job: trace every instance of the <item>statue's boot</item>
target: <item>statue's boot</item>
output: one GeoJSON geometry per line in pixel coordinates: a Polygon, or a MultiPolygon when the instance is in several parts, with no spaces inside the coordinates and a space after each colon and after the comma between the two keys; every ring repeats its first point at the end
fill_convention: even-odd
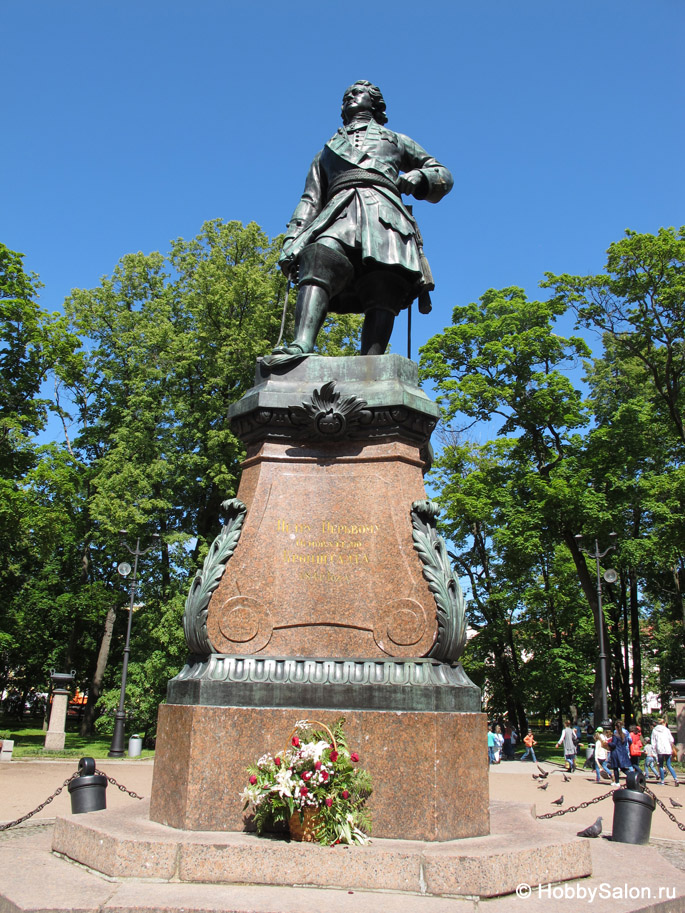
{"type": "Polygon", "coordinates": [[[360,355],[381,355],[385,353],[391,337],[394,325],[395,315],[390,311],[378,308],[373,308],[366,311],[362,330],[360,355]]]}
{"type": "Polygon", "coordinates": [[[390,340],[396,316],[402,308],[407,306],[411,299],[410,284],[401,273],[390,269],[380,269],[366,274],[359,278],[356,284],[357,291],[361,300],[365,316],[361,337],[361,355],[380,355],[385,353],[390,340]]]}
{"type": "Polygon", "coordinates": [[[296,306],[295,318],[296,336],[292,343],[285,348],[286,354],[308,354],[313,351],[316,339],[328,312],[329,294],[323,286],[311,284],[300,284],[296,306]]]}
{"type": "Polygon", "coordinates": [[[327,315],[330,300],[344,288],[352,280],[354,269],[338,243],[330,239],[323,240],[306,246],[300,255],[298,261],[298,294],[295,313],[295,338],[290,345],[274,350],[274,354],[297,355],[305,355],[312,352],[319,332],[327,315]]]}
{"type": "Polygon", "coordinates": [[[296,306],[296,321],[297,335],[291,344],[275,348],[271,354],[264,357],[263,362],[266,367],[272,368],[283,365],[293,364],[313,352],[317,336],[322,326],[328,311],[329,297],[325,289],[318,285],[300,285],[296,306]]]}

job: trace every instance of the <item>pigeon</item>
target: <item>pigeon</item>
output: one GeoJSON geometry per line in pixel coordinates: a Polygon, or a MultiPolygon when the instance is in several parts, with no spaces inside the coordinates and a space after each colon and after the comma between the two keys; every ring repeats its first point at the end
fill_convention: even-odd
{"type": "Polygon", "coordinates": [[[678,802],[672,798],[668,797],[670,798],[671,806],[674,808],[683,808],[682,804],[678,802]]]}
{"type": "Polygon", "coordinates": [[[539,779],[539,775],[535,774],[533,774],[531,775],[534,780],[538,780],[539,779]]]}
{"type": "Polygon", "coordinates": [[[563,805],[564,799],[563,793],[557,800],[552,800],[552,804],[560,806],[563,805]]]}
{"type": "Polygon", "coordinates": [[[538,765],[537,765],[539,771],[540,771],[539,776],[542,780],[548,777],[549,773],[542,768],[538,765]]]}
{"type": "Polygon", "coordinates": [[[544,784],[538,786],[537,788],[543,790],[547,789],[549,785],[548,783],[544,783],[544,784]]]}
{"type": "Polygon", "coordinates": [[[566,782],[571,782],[571,778],[564,773],[563,774],[563,781],[566,782]]]}
{"type": "Polygon", "coordinates": [[[590,837],[595,838],[599,836],[602,832],[602,817],[598,817],[595,823],[581,831],[577,832],[577,836],[586,837],[590,837]]]}

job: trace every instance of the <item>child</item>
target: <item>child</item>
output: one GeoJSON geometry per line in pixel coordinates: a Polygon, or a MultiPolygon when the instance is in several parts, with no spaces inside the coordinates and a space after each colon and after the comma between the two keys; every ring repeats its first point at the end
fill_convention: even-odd
{"type": "Polygon", "coordinates": [[[645,764],[645,775],[648,780],[650,770],[653,773],[656,780],[660,779],[656,766],[657,758],[656,752],[651,744],[650,739],[648,738],[644,742],[645,764]]]}
{"type": "Polygon", "coordinates": [[[533,764],[538,762],[534,751],[534,746],[538,744],[534,738],[533,732],[530,728],[527,734],[524,738],[524,744],[526,745],[526,749],[520,761],[525,761],[527,757],[530,753],[533,764]]]}

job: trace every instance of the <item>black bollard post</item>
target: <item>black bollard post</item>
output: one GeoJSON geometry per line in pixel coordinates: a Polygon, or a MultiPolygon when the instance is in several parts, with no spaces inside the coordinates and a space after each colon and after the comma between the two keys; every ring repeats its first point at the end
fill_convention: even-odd
{"type": "Polygon", "coordinates": [[[642,845],[649,843],[651,827],[651,818],[655,808],[655,803],[652,797],[645,793],[645,775],[640,771],[633,770],[626,775],[626,787],[613,793],[614,811],[612,834],[612,841],[642,845]]]}
{"type": "Polygon", "coordinates": [[[78,814],[101,810],[106,808],[106,796],[107,778],[103,775],[95,773],[96,768],[95,759],[88,757],[80,758],[78,769],[79,776],[67,784],[71,799],[72,814],[78,814]]]}

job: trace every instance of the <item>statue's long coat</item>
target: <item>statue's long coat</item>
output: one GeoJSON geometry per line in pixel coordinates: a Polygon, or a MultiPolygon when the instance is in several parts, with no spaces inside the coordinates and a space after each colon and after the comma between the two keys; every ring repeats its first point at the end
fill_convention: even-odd
{"type": "Polygon", "coordinates": [[[351,169],[363,169],[378,173],[396,183],[400,172],[419,170],[425,178],[423,199],[436,203],[453,187],[452,173],[409,137],[392,131],[372,121],[367,128],[361,149],[352,145],[344,128],[339,129],[314,160],[307,176],[304,191],[289,223],[282,256],[282,262],[296,260],[305,246],[323,236],[334,238],[361,251],[361,261],[366,269],[378,264],[401,267],[413,275],[415,296],[434,287],[430,269],[421,249],[420,235],[413,217],[398,195],[383,187],[358,186],[342,190],[328,200],[328,189],[339,175],[351,169]]]}

